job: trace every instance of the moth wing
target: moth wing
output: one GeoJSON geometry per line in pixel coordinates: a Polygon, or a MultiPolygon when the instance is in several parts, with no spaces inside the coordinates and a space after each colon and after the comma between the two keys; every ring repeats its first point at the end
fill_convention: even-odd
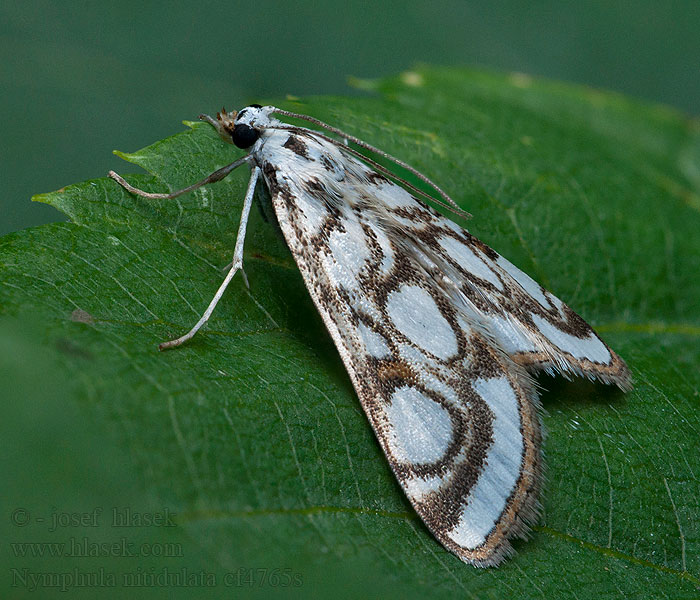
{"type": "Polygon", "coordinates": [[[385,218],[394,194],[408,194],[393,183],[388,199],[374,192],[383,178],[310,136],[269,147],[262,169],[281,229],[315,304],[336,345],[364,409],[390,465],[413,507],[440,542],[464,561],[480,566],[495,565],[512,552],[509,538],[525,534],[538,509],[537,499],[541,478],[540,430],[536,397],[530,376],[474,325],[393,229],[393,220],[385,218]]]}
{"type": "Polygon", "coordinates": [[[410,213],[399,214],[400,227],[404,233],[405,243],[451,298],[478,328],[517,363],[530,370],[556,371],[566,376],[571,373],[615,384],[625,391],[631,388],[631,378],[627,365],[595,332],[588,323],[558,298],[488,246],[442,215],[413,199],[415,206],[410,213]]]}

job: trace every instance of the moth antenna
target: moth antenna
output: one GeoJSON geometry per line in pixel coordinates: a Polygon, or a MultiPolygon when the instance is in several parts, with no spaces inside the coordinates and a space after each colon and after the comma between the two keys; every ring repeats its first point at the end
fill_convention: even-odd
{"type": "MultiPolygon", "coordinates": [[[[443,190],[429,178],[419,171],[406,163],[390,154],[367,143],[362,140],[324,122],[309,116],[280,109],[274,108],[272,113],[284,115],[293,118],[297,118],[317,125],[342,137],[346,140],[379,155],[401,167],[407,170],[429,186],[434,190],[453,208],[450,209],[457,214],[467,217],[473,216],[465,211],[443,190]]],[[[348,147],[331,138],[326,137],[325,139],[336,145],[347,149],[348,147]]],[[[402,179],[392,175],[404,183],[408,183],[402,179]]],[[[376,161],[373,166],[377,165],[376,161]]]]}
{"type": "Polygon", "coordinates": [[[168,193],[150,193],[135,187],[128,183],[125,179],[111,169],[107,175],[129,192],[139,196],[151,199],[172,199],[208,184],[217,182],[221,180],[234,170],[240,166],[251,161],[250,155],[247,155],[215,171],[200,181],[174,192],[168,193]]]}
{"type": "Polygon", "coordinates": [[[308,132],[329,142],[365,162],[383,174],[392,179],[399,182],[407,188],[419,195],[450,211],[459,216],[466,218],[473,217],[470,213],[462,209],[453,202],[449,204],[440,200],[420,189],[401,177],[377,162],[354,149],[346,144],[338,141],[315,130],[290,125],[283,127],[268,127],[268,129],[283,130],[295,132],[308,132]]]}

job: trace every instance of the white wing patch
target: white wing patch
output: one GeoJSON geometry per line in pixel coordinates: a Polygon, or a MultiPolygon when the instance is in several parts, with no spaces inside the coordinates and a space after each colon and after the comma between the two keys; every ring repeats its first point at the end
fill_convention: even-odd
{"type": "Polygon", "coordinates": [[[434,299],[425,289],[414,285],[403,285],[390,293],[386,303],[386,313],[395,327],[417,347],[445,360],[457,354],[458,349],[456,336],[452,328],[440,311],[434,299]]]}
{"type": "Polygon", "coordinates": [[[489,449],[485,461],[488,466],[471,491],[469,498],[461,513],[456,527],[448,534],[456,544],[472,550],[483,544],[492,527],[502,512],[511,493],[515,490],[521,468],[520,460],[523,450],[522,437],[519,432],[520,423],[517,400],[506,378],[479,379],[474,382],[473,387],[482,398],[489,403],[493,413],[493,443],[489,449]]]}
{"type": "Polygon", "coordinates": [[[384,409],[384,415],[388,424],[388,443],[396,460],[404,465],[427,465],[438,462],[447,454],[452,440],[454,427],[449,412],[437,402],[413,387],[403,386],[396,389],[391,396],[390,401],[384,409]]]}
{"type": "Polygon", "coordinates": [[[367,352],[372,357],[378,359],[386,357],[390,353],[390,349],[386,341],[383,337],[372,330],[368,326],[361,322],[358,325],[358,333],[362,342],[363,342],[367,352]]]}
{"type": "Polygon", "coordinates": [[[437,240],[445,254],[452,257],[460,266],[471,273],[475,276],[488,282],[500,291],[505,291],[503,283],[496,273],[494,272],[493,268],[475,249],[452,237],[444,236],[437,240]]]}
{"type": "Polygon", "coordinates": [[[550,303],[545,295],[545,292],[542,287],[526,274],[518,269],[508,261],[502,257],[498,256],[496,263],[511,277],[533,298],[543,307],[549,307],[550,303]]]}
{"type": "Polygon", "coordinates": [[[597,336],[592,335],[582,338],[572,335],[559,329],[547,320],[536,314],[532,314],[532,318],[535,325],[540,332],[552,342],[555,346],[579,360],[586,360],[600,364],[609,364],[612,359],[611,353],[602,341],[597,336]]]}

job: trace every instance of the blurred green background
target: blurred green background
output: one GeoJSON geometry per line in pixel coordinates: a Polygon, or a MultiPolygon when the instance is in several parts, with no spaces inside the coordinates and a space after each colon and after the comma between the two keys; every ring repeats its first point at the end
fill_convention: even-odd
{"type": "Polygon", "coordinates": [[[31,0],[24,2],[4,2],[0,8],[2,151],[0,174],[4,189],[0,212],[0,234],[63,218],[50,207],[29,202],[30,196],[82,180],[104,176],[110,167],[130,171],[111,152],[114,148],[131,151],[182,129],[180,121],[226,106],[232,108],[251,101],[290,95],[363,93],[347,86],[347,77],[374,78],[407,69],[418,62],[448,65],[475,65],[527,73],[603,87],[669,104],[696,115],[700,96],[700,2],[645,0],[626,2],[560,0],[483,2],[446,1],[320,2],[303,1],[209,2],[51,2],[31,0]]]}

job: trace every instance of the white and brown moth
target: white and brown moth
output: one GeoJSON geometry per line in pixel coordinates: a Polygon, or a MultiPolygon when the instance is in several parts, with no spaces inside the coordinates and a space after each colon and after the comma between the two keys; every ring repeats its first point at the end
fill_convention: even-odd
{"type": "Polygon", "coordinates": [[[232,267],[200,321],[183,337],[160,345],[161,349],[177,346],[191,338],[208,319],[229,282],[242,265],[245,228],[259,177],[267,187],[278,223],[315,304],[337,348],[384,453],[412,505],[435,537],[463,561],[478,566],[494,566],[513,553],[510,538],[524,536],[539,511],[538,496],[542,482],[541,429],[536,386],[529,373],[541,370],[583,376],[631,389],[629,369],[580,316],[485,244],[416,197],[424,193],[348,145],[349,141],[394,162],[432,187],[457,212],[462,212],[437,185],[408,165],[350,135],[310,117],[267,106],[251,105],[239,111],[200,117],[213,125],[225,140],[249,151],[247,155],[188,188],[169,194],[150,194],[134,188],[113,171],[110,176],[131,192],[150,198],[171,198],[221,179],[245,162],[252,172],[244,202],[232,267]],[[306,120],[342,138],[282,122],[274,114],[306,120]]]}

